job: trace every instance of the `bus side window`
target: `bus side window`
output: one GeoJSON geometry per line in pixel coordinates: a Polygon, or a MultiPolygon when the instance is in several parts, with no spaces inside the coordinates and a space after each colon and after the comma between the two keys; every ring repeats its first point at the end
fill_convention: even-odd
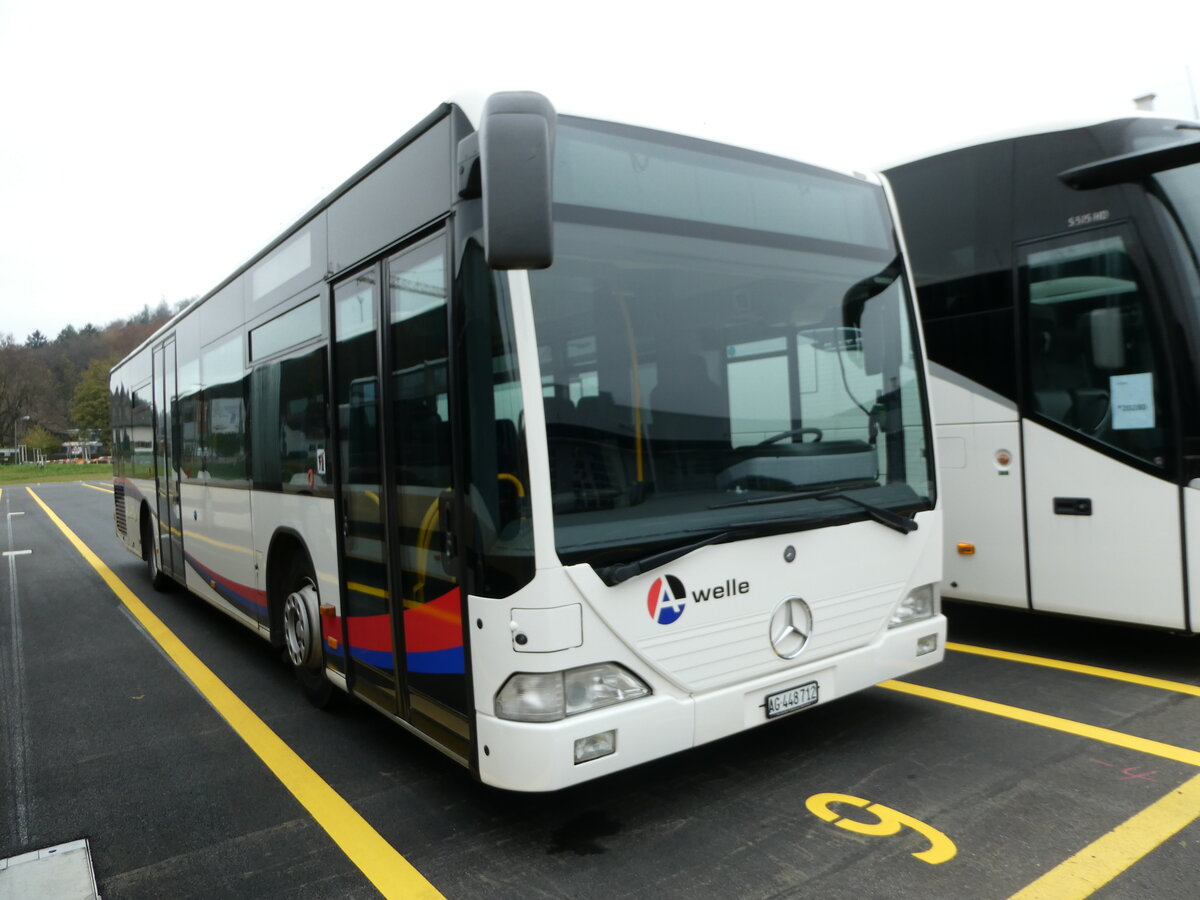
{"type": "Polygon", "coordinates": [[[1159,351],[1140,276],[1120,234],[1091,233],[1068,239],[1059,239],[1024,252],[1021,275],[1022,295],[1026,310],[1029,387],[1033,411],[1055,423],[1159,465],[1165,464],[1166,440],[1159,351]]]}

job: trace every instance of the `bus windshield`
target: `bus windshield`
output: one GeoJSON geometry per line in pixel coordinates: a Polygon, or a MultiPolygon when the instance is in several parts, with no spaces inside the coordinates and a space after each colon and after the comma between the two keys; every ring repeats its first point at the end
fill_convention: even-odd
{"type": "Polygon", "coordinates": [[[557,550],[564,563],[612,564],[715,537],[777,533],[866,518],[871,509],[907,513],[931,507],[933,488],[911,306],[882,190],[868,182],[772,157],[639,129],[561,118],[555,148],[555,263],[529,275],[539,350],[557,550]]]}
{"type": "Polygon", "coordinates": [[[1200,262],[1200,163],[1157,173],[1155,177],[1179,218],[1189,241],[1194,255],[1200,262]]]}

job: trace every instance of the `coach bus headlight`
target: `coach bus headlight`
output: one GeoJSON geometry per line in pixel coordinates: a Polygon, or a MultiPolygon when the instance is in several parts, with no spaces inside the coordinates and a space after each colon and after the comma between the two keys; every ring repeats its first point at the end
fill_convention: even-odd
{"type": "Polygon", "coordinates": [[[495,711],[498,718],[518,721],[543,722],[555,720],[649,695],[651,691],[646,684],[626,669],[614,663],[602,663],[554,673],[516,673],[509,678],[495,696],[495,711]]]}
{"type": "Polygon", "coordinates": [[[926,584],[913,590],[901,601],[893,611],[889,624],[889,629],[912,622],[928,618],[935,614],[937,607],[937,602],[934,585],[926,584]]]}

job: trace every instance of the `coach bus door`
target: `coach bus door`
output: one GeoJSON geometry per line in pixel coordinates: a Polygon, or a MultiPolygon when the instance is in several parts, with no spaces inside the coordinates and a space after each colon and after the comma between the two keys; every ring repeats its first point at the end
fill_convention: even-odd
{"type": "Polygon", "coordinates": [[[174,338],[170,338],[153,350],[155,450],[156,504],[161,569],[182,582],[185,578],[183,555],[178,458],[175,438],[176,386],[176,347],[174,338]]]}
{"type": "Polygon", "coordinates": [[[338,410],[345,611],[348,673],[355,693],[397,714],[447,748],[466,756],[469,737],[463,639],[456,561],[444,545],[446,501],[454,489],[450,428],[447,314],[449,289],[445,235],[439,234],[410,245],[383,261],[334,287],[335,392],[338,410]]]}
{"type": "Polygon", "coordinates": [[[1131,228],[1106,226],[1019,247],[1019,281],[1026,334],[1026,412],[1023,435],[1029,576],[1033,609],[1167,627],[1184,627],[1184,600],[1180,492],[1170,475],[1171,428],[1168,379],[1161,333],[1131,228]]]}

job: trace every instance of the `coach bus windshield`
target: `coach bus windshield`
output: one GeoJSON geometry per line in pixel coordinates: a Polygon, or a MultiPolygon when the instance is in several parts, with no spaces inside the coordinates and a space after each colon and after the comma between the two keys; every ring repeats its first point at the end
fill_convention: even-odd
{"type": "Polygon", "coordinates": [[[1194,263],[1200,264],[1200,163],[1158,173],[1155,177],[1179,218],[1189,241],[1194,263]]]}
{"type": "Polygon", "coordinates": [[[882,508],[893,521],[933,504],[928,434],[910,302],[881,188],[866,181],[750,152],[638,129],[560,117],[555,150],[555,263],[529,275],[538,340],[557,548],[563,561],[611,565],[698,541],[766,534],[859,520],[882,508]]]}

